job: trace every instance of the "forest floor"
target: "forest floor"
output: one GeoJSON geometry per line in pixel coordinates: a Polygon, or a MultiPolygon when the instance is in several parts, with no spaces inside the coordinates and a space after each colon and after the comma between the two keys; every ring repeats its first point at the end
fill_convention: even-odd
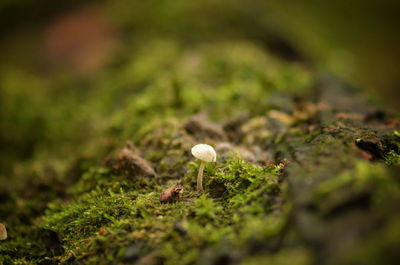
{"type": "MultiPolygon", "coordinates": [[[[398,114],[372,103],[366,92],[355,89],[328,75],[319,73],[298,61],[283,61],[251,43],[238,41],[216,43],[185,49],[170,41],[157,41],[143,46],[142,50],[105,69],[100,78],[89,82],[72,81],[68,85],[77,89],[56,97],[22,95],[29,104],[19,104],[17,119],[26,129],[15,133],[15,139],[39,141],[30,158],[14,163],[8,173],[1,175],[0,200],[0,221],[8,229],[8,238],[0,243],[0,264],[293,264],[400,264],[400,123],[398,114]],[[217,162],[206,164],[204,175],[204,192],[196,192],[196,177],[200,163],[190,154],[191,147],[199,143],[206,143],[216,148],[217,162]],[[160,204],[160,194],[174,184],[183,186],[181,198],[170,203],[160,204]]],[[[21,87],[26,84],[45,90],[55,84],[37,77],[10,72],[9,76],[21,87]]],[[[16,102],[21,99],[17,88],[11,98],[16,102]]]]}

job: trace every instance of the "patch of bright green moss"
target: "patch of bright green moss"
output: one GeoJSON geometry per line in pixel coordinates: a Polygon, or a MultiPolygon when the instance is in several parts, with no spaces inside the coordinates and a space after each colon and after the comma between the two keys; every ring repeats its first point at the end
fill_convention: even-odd
{"type": "Polygon", "coordinates": [[[384,160],[385,158],[385,163],[390,166],[391,165],[399,165],[400,163],[400,155],[398,154],[393,150],[391,150],[386,154],[384,160]]]}
{"type": "MultiPolygon", "coordinates": [[[[257,228],[259,226],[248,226],[258,220],[272,218],[276,224],[284,221],[277,204],[277,198],[281,193],[278,185],[279,167],[261,167],[249,164],[233,156],[224,162],[217,162],[213,171],[207,170],[205,174],[206,182],[206,194],[201,195],[194,191],[196,186],[189,183],[184,185],[185,192],[182,201],[172,204],[160,204],[158,195],[175,181],[150,181],[139,182],[128,179],[117,180],[115,176],[103,169],[93,170],[85,175],[72,189],[74,201],[53,203],[39,222],[39,226],[59,234],[65,253],[58,258],[60,262],[111,262],[117,255],[121,263],[130,259],[129,252],[132,245],[139,246],[137,255],[143,256],[151,255],[153,261],[163,261],[167,264],[189,264],[203,258],[218,258],[202,256],[208,254],[201,248],[214,246],[218,248],[226,244],[242,247],[256,234],[251,232],[252,227],[257,228]],[[209,194],[213,193],[213,187],[218,184],[225,187],[222,197],[212,198],[209,194]],[[99,234],[100,227],[105,230],[104,235],[99,234]],[[96,183],[94,188],[84,183],[96,183]],[[273,211],[277,213],[275,217],[269,216],[273,211]],[[216,176],[209,176],[213,172],[216,176]]],[[[265,231],[263,236],[268,237],[270,232],[265,231]]],[[[195,174],[187,177],[195,179],[195,174]]],[[[277,230],[281,226],[275,226],[277,230]]]]}

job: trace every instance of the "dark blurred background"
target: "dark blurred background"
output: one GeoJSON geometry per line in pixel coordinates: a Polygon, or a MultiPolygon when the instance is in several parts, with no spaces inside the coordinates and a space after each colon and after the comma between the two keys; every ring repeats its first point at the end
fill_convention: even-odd
{"type": "Polygon", "coordinates": [[[1,53],[2,67],[12,64],[22,68],[30,59],[36,62],[36,71],[40,64],[52,69],[54,65],[68,67],[75,64],[81,65],[77,71],[93,71],[114,47],[111,42],[141,41],[150,36],[168,36],[188,45],[195,42],[203,42],[223,38],[241,37],[261,42],[268,48],[290,60],[308,59],[320,67],[325,67],[357,85],[377,91],[388,102],[396,103],[399,98],[399,88],[400,78],[398,74],[400,54],[399,47],[400,42],[398,17],[400,6],[398,1],[386,1],[360,0],[324,2],[315,0],[285,1],[237,0],[229,1],[225,0],[185,1],[181,0],[173,1],[131,1],[125,0],[103,1],[62,1],[4,0],[0,5],[1,35],[2,48],[1,53]]]}
{"type": "MultiPolygon", "coordinates": [[[[137,1],[127,0],[98,1],[2,0],[0,6],[0,144],[2,150],[0,156],[2,170],[6,172],[7,165],[17,158],[28,158],[40,148],[40,143],[57,148],[59,139],[70,140],[84,140],[87,136],[85,129],[86,108],[76,107],[86,104],[86,99],[92,96],[104,74],[105,66],[117,70],[144,46],[151,39],[172,39],[182,47],[188,47],[201,43],[210,43],[221,40],[244,39],[257,44],[284,60],[305,63],[317,71],[330,72],[355,87],[361,87],[372,99],[397,109],[400,96],[400,42],[398,16],[400,9],[400,1],[347,0],[331,1],[249,0],[245,1],[233,0],[172,1],[156,0],[137,1]],[[66,126],[63,122],[72,119],[77,120],[78,127],[66,126]],[[72,111],[79,111],[79,115],[73,115],[72,111]]],[[[107,84],[110,90],[114,84],[107,84]]]]}

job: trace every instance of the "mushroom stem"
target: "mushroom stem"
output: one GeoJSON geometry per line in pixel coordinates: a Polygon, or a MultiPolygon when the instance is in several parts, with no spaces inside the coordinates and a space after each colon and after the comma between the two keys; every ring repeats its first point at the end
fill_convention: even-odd
{"type": "Polygon", "coordinates": [[[197,190],[199,191],[203,191],[202,180],[203,173],[204,169],[204,163],[202,160],[201,162],[197,178],[197,190]]]}

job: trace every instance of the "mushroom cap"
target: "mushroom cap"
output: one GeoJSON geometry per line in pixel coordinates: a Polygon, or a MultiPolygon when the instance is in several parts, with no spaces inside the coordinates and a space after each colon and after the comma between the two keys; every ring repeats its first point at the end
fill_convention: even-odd
{"type": "Polygon", "coordinates": [[[198,144],[193,147],[192,147],[191,151],[193,156],[203,161],[208,162],[216,162],[216,153],[213,147],[209,145],[205,144],[198,144]]]}
{"type": "Polygon", "coordinates": [[[0,240],[5,240],[7,237],[7,231],[5,227],[1,222],[0,225],[0,240]]]}

